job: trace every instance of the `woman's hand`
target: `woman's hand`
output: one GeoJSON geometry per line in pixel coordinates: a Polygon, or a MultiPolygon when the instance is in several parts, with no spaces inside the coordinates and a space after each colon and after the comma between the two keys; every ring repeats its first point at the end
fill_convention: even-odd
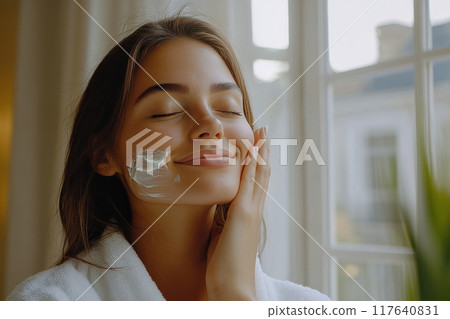
{"type": "MultiPolygon", "coordinates": [[[[210,245],[208,251],[208,261],[206,273],[206,287],[209,300],[256,300],[255,283],[255,263],[259,242],[260,228],[262,220],[265,200],[265,191],[268,186],[270,173],[269,158],[269,143],[265,142],[259,150],[254,146],[247,156],[246,163],[243,169],[238,193],[230,204],[225,224],[221,232],[213,225],[210,245]],[[266,164],[265,166],[257,162],[258,152],[266,164]]],[[[255,131],[255,146],[261,138],[267,140],[267,126],[255,131]]]]}

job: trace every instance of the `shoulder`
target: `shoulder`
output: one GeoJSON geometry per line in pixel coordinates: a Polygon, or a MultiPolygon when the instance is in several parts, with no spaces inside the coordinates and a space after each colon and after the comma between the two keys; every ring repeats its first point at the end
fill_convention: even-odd
{"type": "Polygon", "coordinates": [[[18,285],[8,297],[7,300],[164,300],[164,298],[134,250],[121,233],[107,230],[102,237],[88,252],[79,254],[80,260],[72,259],[33,276],[18,285]]]}
{"type": "Polygon", "coordinates": [[[268,300],[272,301],[276,300],[291,301],[330,301],[329,297],[315,289],[308,287],[286,280],[281,280],[273,278],[264,273],[258,258],[256,265],[255,273],[257,296],[257,300],[268,300]]]}
{"type": "MultiPolygon", "coordinates": [[[[75,268],[76,261],[66,261],[65,263],[51,268],[34,275],[30,277],[15,287],[11,293],[7,298],[7,300],[21,300],[25,301],[40,300],[77,300],[90,285],[89,281],[86,276],[75,268]]],[[[96,300],[98,298],[93,290],[88,292],[89,296],[82,296],[87,297],[91,300],[96,300]]]]}
{"type": "Polygon", "coordinates": [[[78,257],[82,260],[73,259],[67,260],[61,264],[50,268],[34,275],[17,285],[6,300],[98,300],[99,296],[95,289],[91,289],[93,281],[92,277],[98,276],[99,271],[102,271],[97,267],[91,265],[100,264],[97,259],[102,257],[101,248],[103,244],[100,240],[91,250],[89,254],[81,253],[78,257]],[[89,261],[89,263],[81,261],[81,260],[89,261]]]}

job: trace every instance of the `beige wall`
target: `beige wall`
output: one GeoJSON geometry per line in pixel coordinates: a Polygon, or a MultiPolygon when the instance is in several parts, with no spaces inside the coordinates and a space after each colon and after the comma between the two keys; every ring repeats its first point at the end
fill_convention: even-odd
{"type": "MultiPolygon", "coordinates": [[[[6,228],[7,220],[7,209],[9,166],[12,125],[13,103],[14,79],[16,44],[19,4],[15,1],[2,1],[0,4],[0,28],[2,43],[2,48],[0,51],[0,61],[1,65],[0,70],[1,74],[0,79],[0,287],[3,287],[5,279],[4,269],[5,269],[6,228]]],[[[0,299],[4,299],[4,294],[0,289],[0,299]]]]}

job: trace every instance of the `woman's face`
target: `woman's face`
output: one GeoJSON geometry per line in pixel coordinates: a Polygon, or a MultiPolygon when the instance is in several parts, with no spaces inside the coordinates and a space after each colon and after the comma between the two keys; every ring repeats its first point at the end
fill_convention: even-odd
{"type": "Polygon", "coordinates": [[[243,97],[230,72],[221,57],[209,46],[193,39],[183,38],[165,42],[146,56],[141,65],[146,71],[139,69],[136,73],[127,103],[123,129],[120,133],[119,163],[116,169],[121,175],[122,181],[127,189],[131,200],[170,204],[195,182],[193,186],[179,199],[178,204],[211,205],[230,202],[235,196],[239,187],[242,165],[248,150],[249,143],[254,144],[253,132],[243,113],[243,97]],[[151,136],[156,132],[162,134],[153,140],[151,136]]]}

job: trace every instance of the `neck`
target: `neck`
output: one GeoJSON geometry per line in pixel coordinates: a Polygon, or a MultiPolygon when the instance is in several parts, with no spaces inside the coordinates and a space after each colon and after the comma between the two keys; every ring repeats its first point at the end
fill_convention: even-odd
{"type": "Polygon", "coordinates": [[[143,207],[133,207],[133,214],[132,231],[129,238],[131,242],[136,241],[134,248],[151,276],[167,300],[200,300],[206,298],[205,272],[206,271],[207,253],[214,214],[215,206],[210,207],[187,205],[174,205],[168,210],[166,205],[147,205],[143,207]]]}

